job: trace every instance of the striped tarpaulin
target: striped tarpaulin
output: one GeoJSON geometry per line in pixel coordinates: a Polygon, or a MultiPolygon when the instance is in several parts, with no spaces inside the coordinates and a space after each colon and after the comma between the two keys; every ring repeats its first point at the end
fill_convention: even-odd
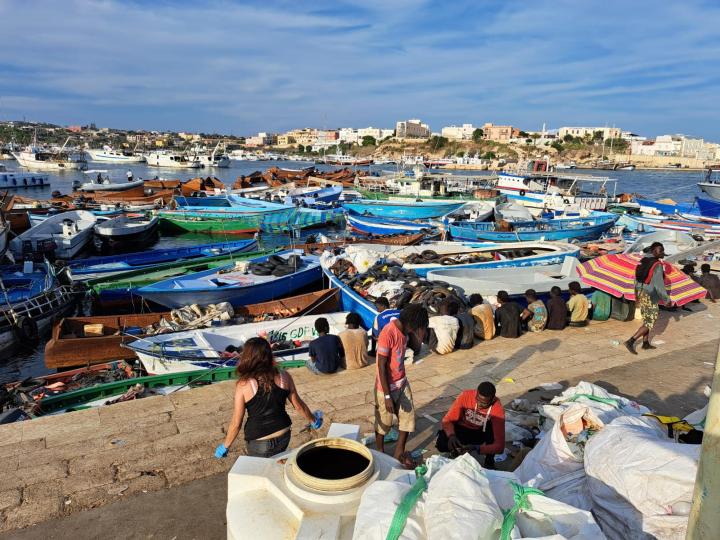
{"type": "MultiPolygon", "coordinates": [[[[619,298],[623,297],[629,300],[635,300],[635,269],[640,262],[641,256],[637,254],[612,254],[598,257],[578,265],[577,271],[583,283],[619,298]]],[[[707,291],[679,269],[671,264],[663,262],[663,266],[665,273],[665,284],[672,302],[681,306],[694,300],[704,298],[707,291]]]]}

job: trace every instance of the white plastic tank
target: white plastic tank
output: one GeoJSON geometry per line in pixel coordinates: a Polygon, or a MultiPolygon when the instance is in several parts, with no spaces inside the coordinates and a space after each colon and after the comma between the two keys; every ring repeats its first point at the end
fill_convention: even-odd
{"type": "Polygon", "coordinates": [[[352,538],[356,513],[363,491],[376,480],[397,480],[412,484],[415,478],[413,471],[404,470],[394,458],[370,449],[355,441],[343,438],[325,438],[312,441],[298,448],[271,458],[239,457],[228,474],[227,537],[231,540],[317,539],[322,538],[343,540],[352,538]]]}

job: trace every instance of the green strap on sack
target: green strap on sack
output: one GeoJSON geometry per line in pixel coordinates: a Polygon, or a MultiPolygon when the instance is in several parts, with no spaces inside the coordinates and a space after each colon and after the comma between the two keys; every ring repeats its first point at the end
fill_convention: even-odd
{"type": "Polygon", "coordinates": [[[611,406],[619,410],[620,405],[618,400],[611,398],[604,398],[592,395],[593,394],[577,394],[566,400],[570,402],[574,402],[581,398],[585,398],[589,400],[603,403],[611,406]]]}
{"type": "Polygon", "coordinates": [[[511,535],[516,523],[516,516],[522,510],[527,510],[531,509],[531,505],[528,499],[528,495],[545,495],[541,490],[524,486],[515,482],[510,481],[510,484],[513,490],[513,497],[515,502],[513,507],[507,511],[503,511],[504,516],[501,531],[500,540],[511,540],[511,535]]]}
{"type": "Polygon", "coordinates": [[[398,540],[404,529],[409,515],[415,506],[422,493],[426,490],[428,485],[424,475],[427,473],[427,468],[424,464],[415,469],[416,481],[411,489],[405,495],[395,512],[386,537],[387,540],[398,540]]]}

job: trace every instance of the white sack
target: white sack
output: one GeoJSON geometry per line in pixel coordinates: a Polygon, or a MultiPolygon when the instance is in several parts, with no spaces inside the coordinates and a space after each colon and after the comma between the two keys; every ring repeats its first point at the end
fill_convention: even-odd
{"type": "Polygon", "coordinates": [[[675,443],[655,420],[648,418],[625,416],[615,420],[590,439],[585,448],[585,469],[587,474],[588,488],[593,504],[593,511],[608,537],[620,539],[643,537],[643,532],[661,539],[684,539],[688,520],[687,512],[691,504],[701,446],[675,443]]]}

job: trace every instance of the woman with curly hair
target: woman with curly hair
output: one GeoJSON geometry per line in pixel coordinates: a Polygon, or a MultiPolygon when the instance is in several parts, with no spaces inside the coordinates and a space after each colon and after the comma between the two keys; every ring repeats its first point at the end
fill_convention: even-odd
{"type": "Polygon", "coordinates": [[[224,442],[215,450],[215,457],[220,458],[225,457],[240,431],[246,411],[248,417],[244,427],[247,454],[256,457],[270,457],[286,450],[290,441],[291,429],[291,420],[285,409],[288,398],[295,409],[307,418],[313,429],[318,429],[322,424],[322,414],[312,412],[298,394],[292,378],[288,372],[279,370],[275,363],[270,345],[265,339],[256,337],[246,340],[236,367],[237,382],[235,390],[233,415],[224,442]]]}

